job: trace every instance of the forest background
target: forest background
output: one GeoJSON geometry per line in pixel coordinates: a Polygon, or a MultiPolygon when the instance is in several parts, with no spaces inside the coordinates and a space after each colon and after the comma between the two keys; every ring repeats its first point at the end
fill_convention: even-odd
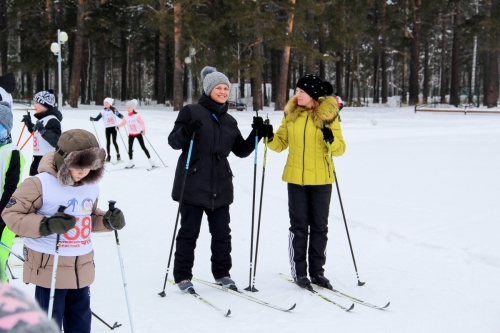
{"type": "Polygon", "coordinates": [[[37,91],[53,88],[59,91],[57,59],[50,50],[51,43],[57,42],[57,29],[67,32],[69,39],[62,47],[62,90],[64,102],[75,108],[82,104],[102,105],[105,96],[125,100],[136,98],[147,104],[164,104],[178,111],[188,99],[191,75],[194,101],[201,92],[200,71],[206,65],[214,66],[239,87],[235,103],[251,96],[254,111],[269,106],[282,110],[298,78],[306,73],[316,74],[332,83],[335,90],[349,106],[365,106],[369,102],[387,104],[390,97],[398,96],[399,103],[411,105],[432,103],[497,107],[499,96],[500,0],[210,0],[145,1],[126,0],[0,0],[0,75],[12,71],[18,80],[14,99],[29,101],[37,91]]]}

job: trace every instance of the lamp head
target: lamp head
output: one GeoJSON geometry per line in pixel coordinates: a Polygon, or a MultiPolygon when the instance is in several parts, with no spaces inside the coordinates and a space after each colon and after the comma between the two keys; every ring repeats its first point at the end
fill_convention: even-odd
{"type": "Polygon", "coordinates": [[[196,55],[196,51],[194,47],[189,47],[189,56],[192,57],[196,55]]]}
{"type": "Polygon", "coordinates": [[[186,57],[184,60],[184,61],[188,66],[191,62],[191,58],[190,57],[186,57]]]}
{"type": "Polygon", "coordinates": [[[68,36],[66,32],[62,31],[61,31],[59,35],[60,40],[61,44],[62,44],[68,40],[68,36]]]}
{"type": "Polygon", "coordinates": [[[51,45],[50,50],[55,54],[53,55],[57,55],[59,53],[60,49],[60,47],[58,43],[54,42],[51,45]]]}

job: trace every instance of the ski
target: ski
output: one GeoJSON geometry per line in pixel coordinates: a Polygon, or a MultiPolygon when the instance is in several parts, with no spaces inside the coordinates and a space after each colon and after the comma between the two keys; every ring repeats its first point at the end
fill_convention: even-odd
{"type": "Polygon", "coordinates": [[[340,297],[348,299],[358,304],[366,306],[372,308],[382,310],[387,308],[390,304],[390,302],[383,306],[378,306],[361,300],[349,295],[339,291],[335,289],[329,289],[316,285],[314,286],[322,290],[332,293],[337,296],[340,297]]]}
{"type": "Polygon", "coordinates": [[[192,280],[200,283],[229,293],[243,298],[268,307],[284,312],[288,312],[292,310],[296,307],[296,304],[287,309],[277,306],[267,302],[261,300],[242,292],[242,291],[230,289],[215,283],[210,282],[196,278],[192,278],[194,279],[192,280]]]}
{"type": "MultiPolygon", "coordinates": [[[[225,316],[223,317],[227,317],[231,314],[231,310],[229,308],[226,312],[204,298],[202,297],[197,293],[195,291],[193,288],[189,288],[187,294],[189,294],[191,295],[203,303],[220,312],[225,316]]],[[[168,279],[169,282],[174,285],[176,284],[174,280],[168,279]]]]}
{"type": "Polygon", "coordinates": [[[159,168],[159,166],[154,166],[146,169],[148,170],[146,171],[151,171],[157,168],[159,168]]]}
{"type": "MultiPolygon", "coordinates": [[[[320,298],[337,306],[343,310],[347,312],[353,309],[354,307],[354,303],[348,308],[331,300],[322,294],[317,291],[313,289],[310,290],[305,288],[301,288],[304,290],[308,292],[312,295],[316,296],[320,298]]],[[[297,286],[297,285],[293,279],[294,278],[292,278],[281,273],[279,275],[284,279],[289,282],[297,286]]]]}

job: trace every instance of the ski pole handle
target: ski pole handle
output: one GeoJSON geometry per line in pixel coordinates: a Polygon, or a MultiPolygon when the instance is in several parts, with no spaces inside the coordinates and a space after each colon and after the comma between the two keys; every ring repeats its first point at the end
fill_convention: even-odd
{"type": "Polygon", "coordinates": [[[108,201],[109,206],[109,210],[112,211],[116,210],[115,209],[115,207],[116,201],[112,200],[111,200],[108,201]]]}
{"type": "Polygon", "coordinates": [[[60,205],[58,209],[58,212],[64,212],[64,211],[66,208],[66,206],[60,205]]]}

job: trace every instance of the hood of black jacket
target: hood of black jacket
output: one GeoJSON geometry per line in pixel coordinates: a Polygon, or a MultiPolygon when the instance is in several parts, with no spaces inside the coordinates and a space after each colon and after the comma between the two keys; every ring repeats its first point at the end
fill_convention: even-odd
{"type": "Polygon", "coordinates": [[[220,115],[227,113],[228,109],[228,104],[227,102],[223,104],[219,104],[212,100],[211,98],[204,94],[202,94],[198,101],[198,105],[199,104],[210,111],[211,112],[220,115]]]}
{"type": "Polygon", "coordinates": [[[57,107],[53,107],[43,112],[37,113],[34,114],[34,117],[39,120],[52,115],[56,117],[59,121],[62,121],[63,117],[61,112],[59,111],[57,107]]]}

